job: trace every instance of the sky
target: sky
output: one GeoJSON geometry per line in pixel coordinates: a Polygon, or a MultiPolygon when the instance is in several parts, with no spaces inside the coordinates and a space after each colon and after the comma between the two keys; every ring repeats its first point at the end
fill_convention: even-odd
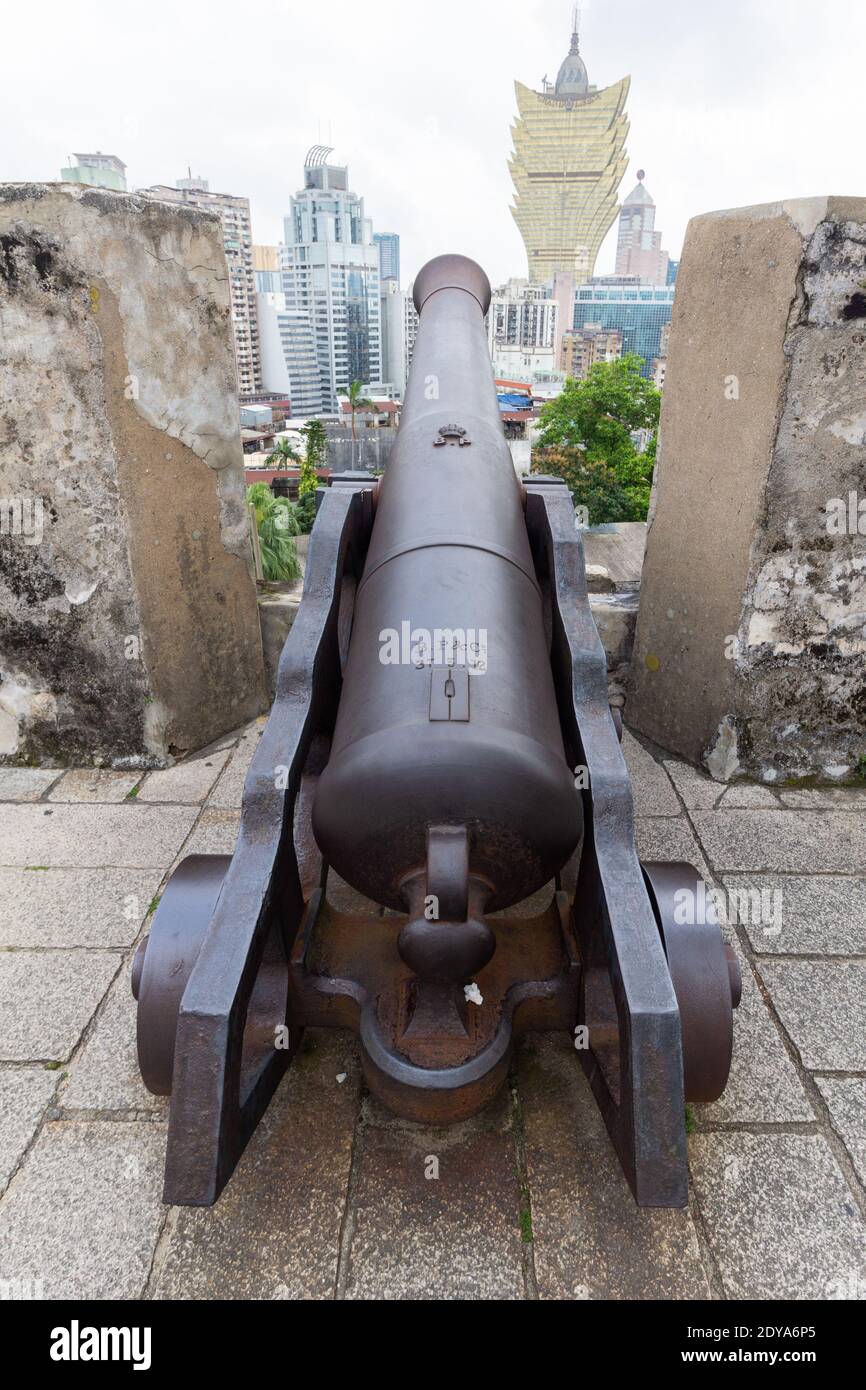
{"type": "MultiPolygon", "coordinates": [[[[211,189],[250,197],[255,242],[277,242],[290,195],[301,186],[305,152],[316,142],[332,145],[376,230],[400,233],[403,284],[432,256],[454,250],[479,259],[495,285],[527,271],[522,241],[511,216],[510,152],[515,78],[536,89],[543,75],[553,78],[569,46],[572,7],[568,0],[324,0],[242,0],[153,0],[134,6],[99,0],[73,7],[66,0],[6,1],[0,57],[0,181],[56,180],[71,151],[99,149],[125,160],[130,188],[173,182],[190,168],[209,179],[211,189]]],[[[820,194],[866,195],[866,0],[586,0],[581,8],[581,51],[592,83],[602,88],[630,74],[628,168],[620,193],[628,193],[643,166],[666,250],[678,257],[689,217],[714,209],[820,194]]],[[[613,270],[615,227],[601,250],[597,273],[613,270]]]]}

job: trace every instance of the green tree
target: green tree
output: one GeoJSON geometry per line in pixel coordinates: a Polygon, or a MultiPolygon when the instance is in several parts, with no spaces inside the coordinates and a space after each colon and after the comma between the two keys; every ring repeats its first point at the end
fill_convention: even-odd
{"type": "Polygon", "coordinates": [[[281,438],[276,443],[274,450],[267,456],[266,464],[280,470],[286,470],[290,464],[297,464],[301,462],[300,456],[287,439],[281,438]]]}
{"type": "Polygon", "coordinates": [[[300,533],[305,534],[310,534],[316,517],[317,492],[309,492],[300,498],[295,508],[295,515],[299,525],[300,533]]]}
{"type": "Polygon", "coordinates": [[[372,400],[363,396],[362,382],[356,380],[352,382],[347,391],[342,391],[337,394],[348,398],[351,410],[352,434],[353,442],[356,438],[356,411],[373,408],[374,404],[372,400]]]}
{"type": "Polygon", "coordinates": [[[315,496],[318,485],[318,470],[325,467],[327,456],[327,436],[321,421],[317,419],[311,419],[300,429],[305,441],[305,457],[301,462],[298,493],[300,501],[309,495],[315,496]]]}
{"type": "Polygon", "coordinates": [[[533,459],[533,471],[550,473],[565,478],[575,505],[588,508],[590,525],[607,521],[646,520],[654,465],[661,393],[640,374],[643,359],[631,353],[616,361],[596,364],[584,380],[567,379],[561,394],[543,406],[537,451],[533,459]],[[637,453],[630,434],[641,429],[655,432],[643,454],[637,453]]]}
{"type": "Polygon", "coordinates": [[[288,498],[274,497],[266,483],[256,483],[247,488],[246,501],[253,506],[255,511],[263,573],[266,580],[273,582],[284,582],[300,578],[302,573],[293,537],[301,531],[294,509],[288,498]]]}

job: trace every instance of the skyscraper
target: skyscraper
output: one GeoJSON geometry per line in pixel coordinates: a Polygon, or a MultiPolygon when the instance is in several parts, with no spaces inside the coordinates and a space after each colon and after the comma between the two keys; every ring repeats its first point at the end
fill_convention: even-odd
{"type": "Polygon", "coordinates": [[[509,165],[516,193],[512,212],[525,243],[530,281],[550,281],[558,270],[572,273],[577,284],[592,277],[599,249],[617,214],[617,191],[627,166],[625,143],[629,127],[625,108],[631,78],[627,77],[602,91],[589,84],[587,71],[579,51],[576,13],[570,49],[553,84],[544,79],[541,92],[515,82],[519,116],[512,128],[514,151],[509,165]]]}
{"type": "Polygon", "coordinates": [[[264,391],[289,396],[292,417],[303,417],[322,413],[321,379],[316,355],[312,324],[307,314],[287,308],[284,292],[261,290],[256,293],[257,313],[261,349],[262,381],[264,391]]]}
{"type": "Polygon", "coordinates": [[[575,330],[582,330],[590,323],[606,330],[617,330],[622,334],[622,354],[635,353],[643,359],[642,375],[650,380],[653,375],[653,361],[661,355],[660,348],[663,329],[671,320],[675,291],[673,286],[646,286],[636,277],[611,276],[595,278],[587,284],[578,287],[575,298],[573,325],[575,330]]]}
{"type": "Polygon", "coordinates": [[[178,203],[217,213],[222,222],[231,298],[231,312],[240,395],[254,393],[262,388],[260,355],[253,269],[250,207],[248,198],[208,191],[207,180],[191,177],[179,181],[176,187],[160,185],[138,190],[140,196],[167,202],[178,203]]]}
{"type": "Polygon", "coordinates": [[[393,279],[399,283],[400,275],[400,236],[395,233],[374,233],[373,239],[379,250],[379,262],[380,280],[393,279]]]}
{"type": "Polygon", "coordinates": [[[304,187],[290,201],[290,211],[284,220],[283,285],[288,310],[306,316],[311,323],[322,386],[323,405],[327,411],[338,411],[338,393],[345,392],[355,379],[365,384],[381,382],[379,278],[379,251],[373,240],[371,221],[364,216],[364,201],[349,189],[348,168],[327,163],[331,148],[315,145],[307,154],[304,169],[304,187]]]}
{"type": "Polygon", "coordinates": [[[620,215],[616,261],[616,275],[636,275],[644,283],[661,286],[668,283],[669,255],[661,247],[661,233],[654,230],[656,205],[643,182],[646,172],[642,168],[637,172],[638,183],[623,203],[620,215]]]}
{"type": "Polygon", "coordinates": [[[385,383],[392,385],[401,399],[404,394],[413,351],[419,318],[412,299],[411,289],[401,292],[397,278],[389,277],[380,282],[381,351],[382,365],[382,375],[385,383]]]}

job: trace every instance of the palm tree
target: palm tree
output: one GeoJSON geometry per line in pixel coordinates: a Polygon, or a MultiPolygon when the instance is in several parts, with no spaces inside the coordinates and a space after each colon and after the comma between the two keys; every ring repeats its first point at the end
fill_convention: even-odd
{"type": "Polygon", "coordinates": [[[247,488],[246,501],[255,512],[263,574],[265,579],[272,582],[289,581],[299,578],[302,572],[293,537],[299,533],[300,529],[294,506],[285,498],[274,498],[267,484],[257,483],[247,488]]]}
{"type": "Polygon", "coordinates": [[[347,391],[342,391],[337,394],[347,397],[350,405],[352,421],[352,439],[356,441],[356,426],[355,421],[356,411],[374,408],[374,402],[362,395],[362,383],[357,380],[352,382],[347,391]]]}
{"type": "Polygon", "coordinates": [[[290,464],[300,463],[300,456],[291,444],[287,438],[281,438],[277,442],[273,451],[267,456],[266,464],[274,467],[278,470],[283,470],[288,468],[290,464]]]}

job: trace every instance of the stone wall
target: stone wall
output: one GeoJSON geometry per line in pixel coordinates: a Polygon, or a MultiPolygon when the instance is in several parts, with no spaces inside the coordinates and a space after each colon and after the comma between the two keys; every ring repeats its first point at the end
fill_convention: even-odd
{"type": "Polygon", "coordinates": [[[689,224],[679,275],[662,416],[656,491],[648,538],[636,639],[629,721],[664,747],[703,765],[720,780],[747,774],[769,782],[804,778],[851,779],[866,764],[866,199],[818,198],[710,214],[689,224]]]}
{"type": "Polygon", "coordinates": [[[219,219],[208,214],[75,185],[0,185],[0,311],[3,383],[0,418],[0,761],[156,765],[204,744],[262,711],[265,700],[261,646],[247,531],[227,274],[219,219]]]}

